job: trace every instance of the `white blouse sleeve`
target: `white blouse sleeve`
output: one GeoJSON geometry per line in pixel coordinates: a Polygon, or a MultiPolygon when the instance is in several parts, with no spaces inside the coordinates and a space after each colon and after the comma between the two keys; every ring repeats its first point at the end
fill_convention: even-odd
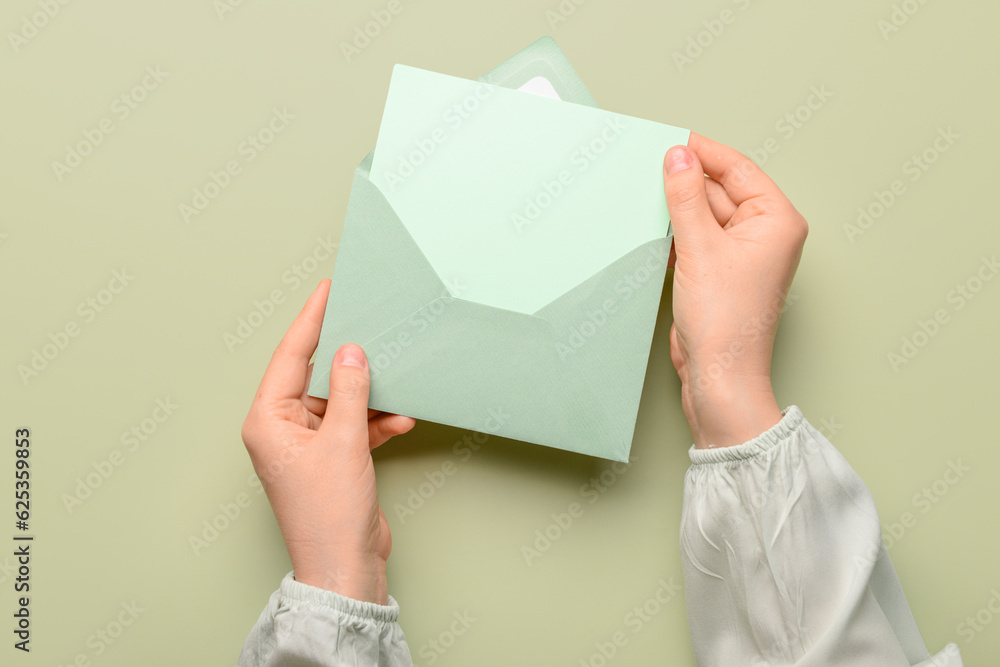
{"type": "Polygon", "coordinates": [[[246,640],[237,667],[307,666],[312,667],[412,667],[412,661],[403,632],[397,622],[399,611],[397,603],[390,596],[387,605],[359,601],[295,581],[292,574],[288,573],[272,596],[246,640]]]}
{"type": "Polygon", "coordinates": [[[924,644],[882,540],[880,524],[872,496],[860,478],[830,442],[806,421],[798,407],[790,406],[779,423],[753,440],[734,447],[690,450],[692,465],[686,474],[680,536],[689,623],[694,651],[699,666],[768,665],[823,666],[852,665],[961,667],[959,649],[951,643],[932,659],[924,644]]]}

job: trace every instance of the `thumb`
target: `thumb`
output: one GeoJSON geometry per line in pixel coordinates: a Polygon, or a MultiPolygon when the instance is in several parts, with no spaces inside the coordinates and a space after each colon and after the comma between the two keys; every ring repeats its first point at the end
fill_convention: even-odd
{"type": "Polygon", "coordinates": [[[349,443],[360,442],[368,451],[368,423],[367,419],[370,382],[369,368],[363,348],[353,344],[347,344],[338,349],[332,362],[329,397],[324,417],[319,432],[330,435],[335,431],[339,438],[346,438],[349,443]]]}
{"type": "Polygon", "coordinates": [[[678,145],[667,151],[664,161],[664,187],[676,245],[683,249],[693,242],[701,244],[705,243],[721,229],[709,205],[703,168],[697,155],[686,146],[678,145]]]}

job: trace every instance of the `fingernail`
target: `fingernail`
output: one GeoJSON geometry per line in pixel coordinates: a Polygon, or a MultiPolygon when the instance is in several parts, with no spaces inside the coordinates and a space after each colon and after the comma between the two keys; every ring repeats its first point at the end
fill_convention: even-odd
{"type": "Polygon", "coordinates": [[[678,145],[673,147],[667,152],[666,159],[666,170],[668,175],[672,175],[683,170],[687,169],[694,164],[693,155],[689,149],[685,146],[678,145]]]}
{"type": "Polygon", "coordinates": [[[368,367],[365,355],[363,351],[358,345],[348,344],[341,347],[335,356],[334,365],[349,366],[364,368],[368,367]]]}

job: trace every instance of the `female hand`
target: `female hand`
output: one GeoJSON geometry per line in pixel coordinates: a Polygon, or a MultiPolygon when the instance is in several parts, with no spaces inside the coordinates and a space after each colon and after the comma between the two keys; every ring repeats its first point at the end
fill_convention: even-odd
{"type": "Polygon", "coordinates": [[[387,604],[386,562],[391,549],[391,538],[384,513],[379,506],[371,450],[394,436],[408,431],[416,424],[411,418],[367,410],[370,382],[368,363],[360,346],[344,345],[335,355],[330,376],[329,401],[309,396],[307,391],[313,367],[308,363],[317,345],[331,282],[325,279],[313,293],[275,351],[242,428],[242,438],[272,506],[290,556],[296,580],[358,600],[387,604]]]}
{"type": "Polygon", "coordinates": [[[673,325],[670,332],[671,358],[682,382],[682,403],[697,447],[728,446],[749,441],[778,422],[782,415],[773,394],[770,377],[772,345],[786,296],[799,261],[808,229],[806,222],[770,178],[749,159],[733,149],[692,133],[687,147],[675,146],[667,152],[664,162],[664,183],[674,234],[673,325]]]}

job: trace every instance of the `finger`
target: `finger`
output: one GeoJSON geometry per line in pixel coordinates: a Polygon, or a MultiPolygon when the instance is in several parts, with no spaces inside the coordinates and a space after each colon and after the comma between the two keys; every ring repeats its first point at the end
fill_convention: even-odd
{"type": "Polygon", "coordinates": [[[720,227],[710,207],[706,187],[706,180],[696,154],[685,146],[675,146],[666,152],[664,160],[664,186],[675,242],[681,254],[688,244],[708,245],[713,237],[721,233],[720,227]]]}
{"type": "Polygon", "coordinates": [[[724,227],[732,218],[735,214],[738,208],[732,201],[722,185],[706,176],[706,188],[709,204],[713,214],[720,225],[724,227]]]}
{"type": "Polygon", "coordinates": [[[369,444],[371,449],[378,447],[393,437],[403,434],[409,431],[414,427],[416,423],[414,419],[400,415],[390,414],[384,414],[369,422],[369,444]]]}
{"type": "Polygon", "coordinates": [[[318,342],[330,286],[330,280],[323,280],[308,299],[305,305],[290,327],[273,354],[260,386],[258,395],[277,400],[300,397],[306,382],[308,364],[318,342]]]}
{"type": "Polygon", "coordinates": [[[363,446],[368,437],[368,406],[370,383],[369,367],[363,350],[358,345],[347,344],[340,347],[334,356],[330,376],[330,389],[325,418],[319,430],[320,434],[330,435],[334,432],[352,446],[363,446]]]}
{"type": "Polygon", "coordinates": [[[758,196],[780,194],[780,191],[771,179],[749,158],[734,149],[691,132],[688,145],[700,160],[705,173],[723,186],[733,203],[738,206],[748,199],[758,196]]]}
{"type": "Polygon", "coordinates": [[[309,395],[309,388],[314,365],[309,363],[306,374],[305,383],[301,394],[300,399],[306,409],[315,415],[322,417],[325,413],[327,400],[309,395]]]}

